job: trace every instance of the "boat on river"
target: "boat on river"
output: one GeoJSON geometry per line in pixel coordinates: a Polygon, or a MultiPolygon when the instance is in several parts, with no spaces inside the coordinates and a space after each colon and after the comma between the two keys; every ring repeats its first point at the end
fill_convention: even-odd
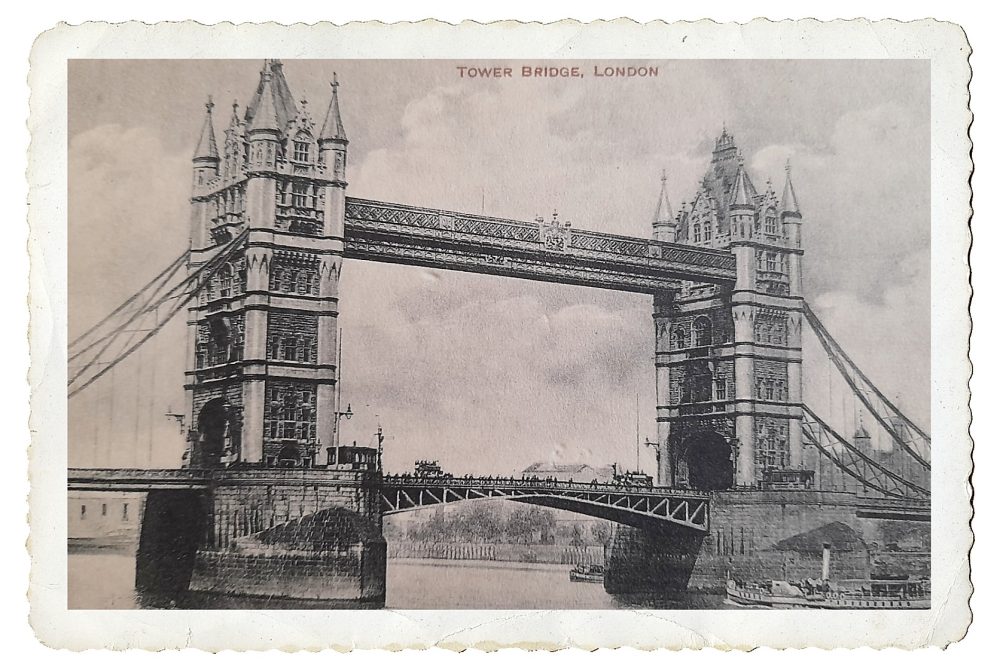
{"type": "Polygon", "coordinates": [[[604,575],[604,567],[596,564],[590,565],[576,565],[570,572],[570,581],[577,582],[584,582],[603,583],[604,575]]]}
{"type": "Polygon", "coordinates": [[[790,609],[925,609],[930,607],[930,581],[926,578],[913,578],[908,575],[872,575],[870,579],[853,581],[848,585],[841,585],[829,579],[830,545],[825,543],[823,550],[822,575],[820,579],[807,578],[796,582],[779,580],[759,581],[750,582],[731,578],[727,574],[726,593],[728,602],[736,605],[790,609]]]}
{"type": "Polygon", "coordinates": [[[930,608],[929,580],[924,579],[915,580],[907,577],[901,580],[874,580],[848,588],[840,588],[834,583],[809,579],[798,582],[774,580],[762,583],[748,583],[731,579],[727,580],[726,593],[728,601],[736,605],[790,609],[924,609],[930,608]]]}

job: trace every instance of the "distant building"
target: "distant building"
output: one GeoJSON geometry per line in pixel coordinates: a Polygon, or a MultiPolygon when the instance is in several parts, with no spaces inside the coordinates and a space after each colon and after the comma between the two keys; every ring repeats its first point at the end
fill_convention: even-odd
{"type": "Polygon", "coordinates": [[[599,483],[608,483],[612,481],[613,475],[613,469],[611,465],[595,468],[587,464],[573,463],[553,463],[535,462],[520,473],[526,477],[537,477],[542,479],[549,477],[564,481],[570,480],[588,483],[595,480],[599,483]]]}
{"type": "Polygon", "coordinates": [[[135,493],[111,493],[85,492],[71,495],[68,500],[68,541],[80,545],[126,542],[138,539],[142,513],[143,496],[135,493]]]}

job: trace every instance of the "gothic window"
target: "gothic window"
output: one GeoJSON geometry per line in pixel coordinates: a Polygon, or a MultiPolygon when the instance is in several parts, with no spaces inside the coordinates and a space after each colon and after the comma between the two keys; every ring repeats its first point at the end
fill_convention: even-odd
{"type": "Polygon", "coordinates": [[[701,316],[695,319],[693,327],[693,346],[700,347],[712,345],[712,325],[710,320],[706,316],[701,316]]]}
{"type": "Polygon", "coordinates": [[[774,209],[768,209],[765,215],[765,233],[769,235],[776,235],[777,231],[775,211],[774,209]]]}
{"type": "Polygon", "coordinates": [[[210,336],[208,351],[208,365],[218,365],[229,361],[232,353],[232,335],[228,318],[213,318],[208,321],[210,336]]]}
{"type": "Polygon", "coordinates": [[[780,380],[776,382],[775,391],[775,399],[780,400],[785,400],[786,396],[785,383],[780,380]]]}
{"type": "Polygon", "coordinates": [[[675,349],[683,349],[687,348],[688,344],[687,332],[683,327],[679,326],[674,328],[672,338],[675,349]]]}
{"type": "Polygon", "coordinates": [[[723,377],[719,377],[715,379],[715,399],[718,401],[725,400],[727,396],[727,392],[726,379],[723,377]]]}
{"type": "Polygon", "coordinates": [[[224,265],[220,271],[220,297],[230,297],[232,293],[233,275],[233,267],[228,263],[224,265]]]}
{"type": "Polygon", "coordinates": [[[774,400],[774,384],[773,380],[768,380],[763,381],[763,396],[765,400],[774,400]]]}
{"type": "Polygon", "coordinates": [[[305,208],[308,204],[308,185],[301,183],[295,183],[292,188],[293,192],[293,206],[300,208],[305,208]]]}
{"type": "Polygon", "coordinates": [[[273,439],[289,439],[308,440],[313,439],[315,432],[313,420],[313,413],[312,392],[308,390],[282,389],[268,388],[268,416],[265,429],[267,436],[273,439]]]}
{"type": "Polygon", "coordinates": [[[305,341],[300,337],[296,339],[295,354],[294,360],[302,362],[306,362],[305,345],[305,341]]]}
{"type": "Polygon", "coordinates": [[[295,360],[295,350],[296,344],[294,338],[288,337],[283,340],[282,353],[281,360],[295,360]]]}
{"type": "Polygon", "coordinates": [[[295,289],[298,294],[305,294],[309,293],[309,286],[308,275],[305,270],[301,270],[296,274],[295,289]]]}
{"type": "Polygon", "coordinates": [[[778,270],[777,263],[777,255],[769,251],[766,255],[766,268],[768,272],[775,272],[778,270]]]}
{"type": "Polygon", "coordinates": [[[304,141],[305,137],[300,135],[294,142],[293,153],[293,161],[301,163],[305,163],[309,161],[309,141],[304,141]]]}
{"type": "Polygon", "coordinates": [[[695,223],[693,227],[693,240],[696,244],[701,242],[701,227],[699,223],[695,223]]]}
{"type": "Polygon", "coordinates": [[[291,272],[288,270],[281,270],[279,278],[279,290],[283,292],[290,292],[291,276],[291,272]]]}
{"type": "Polygon", "coordinates": [[[281,342],[280,338],[276,337],[272,337],[269,343],[269,357],[273,360],[280,360],[281,342]]]}
{"type": "Polygon", "coordinates": [[[711,221],[705,222],[704,231],[704,238],[706,242],[711,241],[713,233],[713,229],[711,221]]]}

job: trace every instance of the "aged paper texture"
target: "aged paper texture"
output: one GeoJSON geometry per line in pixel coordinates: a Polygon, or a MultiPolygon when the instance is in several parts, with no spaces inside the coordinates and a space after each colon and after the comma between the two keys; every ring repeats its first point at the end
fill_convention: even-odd
{"type": "Polygon", "coordinates": [[[338,649],[427,647],[656,648],[922,647],[960,640],[969,623],[970,455],[968,396],[969,48],[960,27],[936,22],[635,23],[554,24],[140,25],[59,26],[37,40],[31,68],[32,383],[31,622],[45,644],[67,648],[338,649]]]}

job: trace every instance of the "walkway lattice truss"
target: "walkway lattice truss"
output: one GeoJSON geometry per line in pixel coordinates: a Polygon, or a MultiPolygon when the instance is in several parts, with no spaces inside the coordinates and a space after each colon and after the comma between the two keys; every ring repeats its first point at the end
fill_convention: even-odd
{"type": "Polygon", "coordinates": [[[515,479],[473,478],[418,478],[385,476],[382,489],[382,510],[384,514],[392,514],[432,505],[492,498],[504,498],[521,502],[581,512],[633,526],[675,525],[706,533],[709,529],[708,494],[657,487],[630,490],[610,484],[590,484],[556,481],[523,481],[515,479]]]}

